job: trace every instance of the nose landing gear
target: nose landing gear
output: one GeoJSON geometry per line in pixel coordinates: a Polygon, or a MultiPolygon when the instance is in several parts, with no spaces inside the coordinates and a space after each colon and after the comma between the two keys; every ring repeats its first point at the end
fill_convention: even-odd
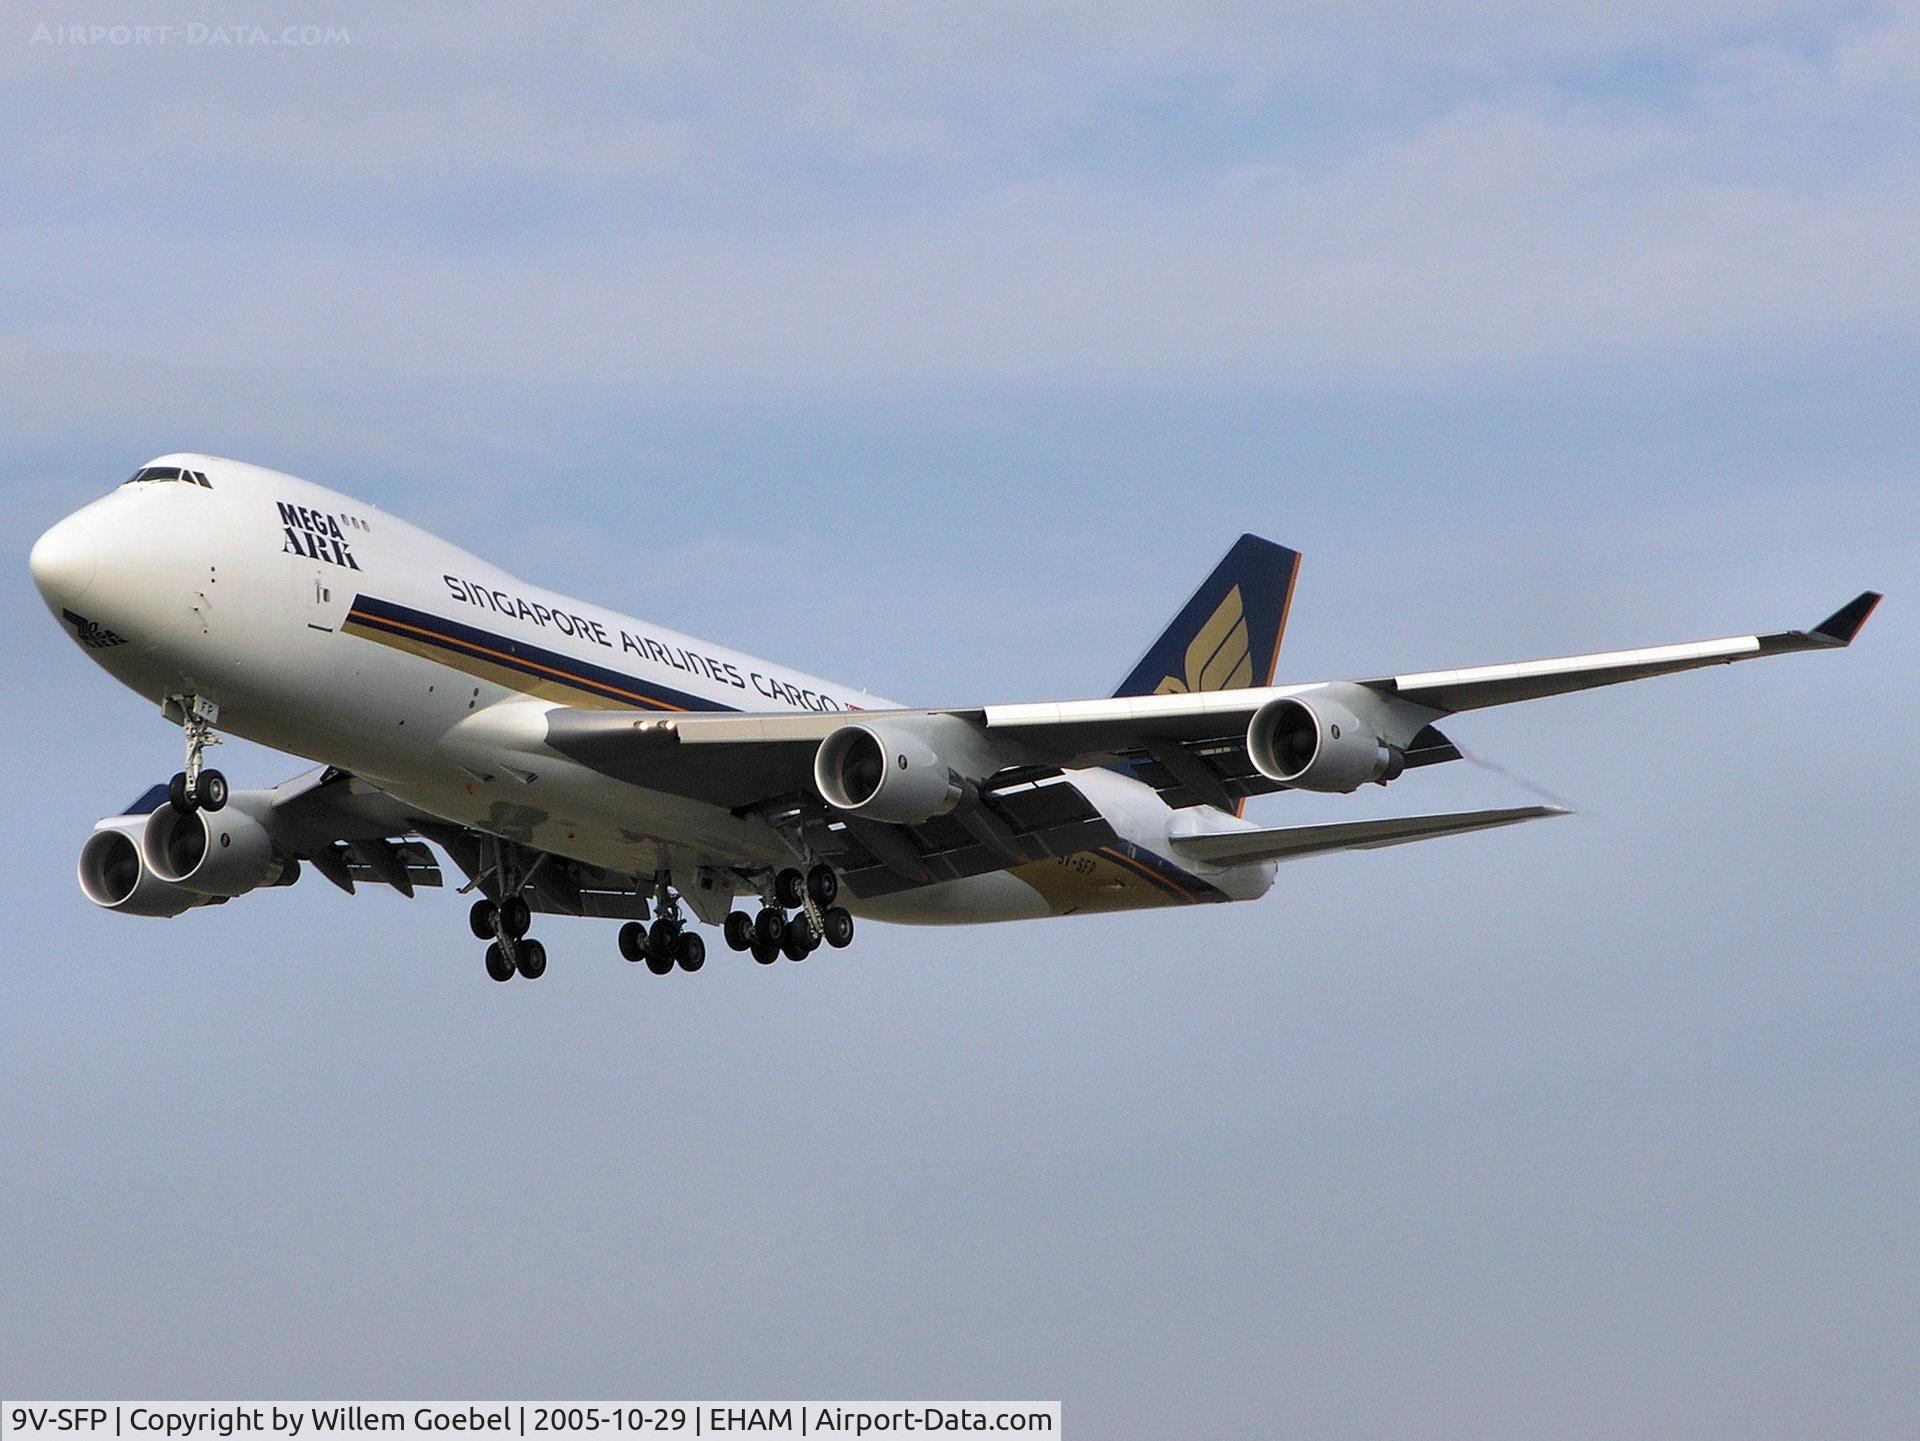
{"type": "Polygon", "coordinates": [[[186,739],[186,768],[172,777],[169,786],[169,802],[176,811],[185,814],[201,809],[215,813],[225,807],[229,796],[228,782],[220,771],[202,767],[206,747],[222,743],[213,729],[219,713],[218,705],[202,696],[171,697],[163,709],[169,712],[178,709],[186,739]]]}

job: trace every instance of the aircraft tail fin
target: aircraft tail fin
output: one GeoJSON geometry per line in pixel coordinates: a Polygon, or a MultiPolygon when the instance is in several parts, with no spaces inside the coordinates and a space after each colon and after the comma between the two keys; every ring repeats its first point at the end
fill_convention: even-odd
{"type": "Polygon", "coordinates": [[[1272,684],[1301,558],[1299,553],[1248,533],[1232,547],[1116,690],[1117,697],[1233,689],[1272,684]]]}

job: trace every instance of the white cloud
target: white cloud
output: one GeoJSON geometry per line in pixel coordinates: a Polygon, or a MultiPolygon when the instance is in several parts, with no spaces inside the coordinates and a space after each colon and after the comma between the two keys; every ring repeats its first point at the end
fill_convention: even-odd
{"type": "Polygon", "coordinates": [[[1909,163],[1920,32],[1909,17],[1844,24],[1817,8],[1624,6],[1292,11],[1140,5],[1113,12],[925,7],[528,12],[496,7],[438,27],[348,10],[351,47],[315,55],[14,53],[17,203],[0,222],[0,289],[25,339],[82,353],[156,335],[197,364],[329,384],[613,386],[667,396],[881,393],[922,386],[1071,384],[1288,386],[1446,380],[1673,355],[1720,359],[1920,332],[1920,199],[1909,163]],[[1658,85],[1596,79],[1652,55],[1666,67],[1658,85]]]}

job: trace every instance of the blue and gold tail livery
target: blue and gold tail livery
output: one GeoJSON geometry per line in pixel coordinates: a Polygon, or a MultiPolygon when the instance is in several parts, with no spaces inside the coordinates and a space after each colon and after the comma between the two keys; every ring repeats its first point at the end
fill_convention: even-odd
{"type": "Polygon", "coordinates": [[[1267,685],[1273,682],[1300,561],[1299,553],[1248,533],[1238,540],[1114,693],[1117,697],[1221,690],[1267,685]]]}

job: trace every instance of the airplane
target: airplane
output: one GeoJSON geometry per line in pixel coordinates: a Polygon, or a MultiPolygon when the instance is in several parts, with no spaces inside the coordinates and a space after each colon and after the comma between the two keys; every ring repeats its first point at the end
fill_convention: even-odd
{"type": "Polygon", "coordinates": [[[1248,799],[1288,790],[1347,794],[1462,755],[1438,726],[1467,711],[1735,661],[1850,645],[1882,597],[1866,591],[1812,628],[1513,664],[1277,686],[1274,681],[1301,555],[1253,534],[1240,537],[1109,698],[916,709],[540,588],[366,502],[274,470],[205,454],[159,455],[117,488],[54,525],[33,546],[29,566],[46,604],[86,655],[183,729],[184,768],[96,827],[79,852],[79,886],[88,900],[118,914],[165,918],[297,881],[307,867],[346,892],[375,883],[405,894],[445,884],[436,846],[463,875],[471,928],[493,981],[541,977],[548,955],[530,930],[534,914],[619,919],[619,954],[659,975],[704,966],[703,922],[763,965],[850,944],[856,919],[915,924],[969,923],[1259,899],[1282,861],[1395,845],[1566,814],[1548,805],[1268,828],[1246,819],[1248,799]],[[306,758],[313,768],[273,788],[235,790],[204,758],[223,732],[306,758]]]}

